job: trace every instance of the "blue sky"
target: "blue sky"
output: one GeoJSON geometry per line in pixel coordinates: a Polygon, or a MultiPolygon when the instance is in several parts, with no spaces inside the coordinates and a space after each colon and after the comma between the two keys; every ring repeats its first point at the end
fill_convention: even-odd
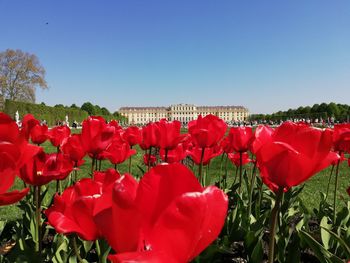
{"type": "Polygon", "coordinates": [[[0,0],[0,51],[10,48],[19,49],[36,54],[47,71],[46,77],[50,90],[37,90],[37,101],[52,105],[61,103],[67,105],[74,103],[80,105],[86,101],[105,106],[112,111],[122,106],[154,106],[178,103],[193,103],[199,105],[245,105],[254,113],[267,113],[299,106],[323,102],[350,103],[350,0],[331,1],[327,0],[251,1],[229,0],[180,0],[80,1],[0,0]]]}

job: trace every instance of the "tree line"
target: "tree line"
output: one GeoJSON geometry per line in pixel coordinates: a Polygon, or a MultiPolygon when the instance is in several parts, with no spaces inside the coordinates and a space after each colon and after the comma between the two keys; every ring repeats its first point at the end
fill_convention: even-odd
{"type": "Polygon", "coordinates": [[[250,117],[251,120],[255,120],[260,121],[264,120],[269,121],[278,121],[282,120],[282,121],[290,119],[305,119],[316,120],[314,119],[322,120],[320,119],[326,120],[329,118],[333,118],[337,121],[342,122],[349,122],[350,116],[350,105],[331,102],[327,104],[328,103],[315,104],[312,106],[304,106],[306,107],[301,106],[296,109],[289,109],[286,111],[278,111],[274,113],[270,114],[252,114],[250,117]]]}
{"type": "Polygon", "coordinates": [[[98,105],[94,105],[90,102],[85,102],[80,106],[82,107],[77,106],[74,102],[71,106],[65,106],[62,104],[57,104],[53,107],[59,108],[60,107],[66,108],[79,109],[84,111],[88,113],[89,116],[101,116],[105,118],[106,120],[117,119],[115,120],[125,121],[126,119],[125,117],[121,115],[118,111],[111,112],[105,107],[101,107],[98,105]]]}

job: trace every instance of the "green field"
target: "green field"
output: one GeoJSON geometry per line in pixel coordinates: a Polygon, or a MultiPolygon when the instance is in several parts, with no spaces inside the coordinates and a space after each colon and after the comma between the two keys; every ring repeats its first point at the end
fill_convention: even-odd
{"type": "MultiPolygon", "coordinates": [[[[305,205],[311,210],[318,207],[320,200],[320,192],[326,192],[330,172],[331,168],[330,167],[309,179],[305,184],[305,186],[301,194],[301,197],[305,205]]],[[[338,205],[338,209],[345,205],[344,201],[349,201],[350,199],[345,190],[350,186],[350,169],[348,166],[347,162],[343,162],[340,167],[339,171],[338,194],[337,192],[338,205]]],[[[137,177],[141,177],[142,173],[140,168],[147,171],[147,167],[143,163],[143,151],[139,148],[137,148],[137,154],[132,157],[132,174],[137,177]]],[[[0,207],[0,220],[15,220],[21,216],[21,210],[14,205],[0,207]]],[[[208,173],[207,177],[209,177],[211,184],[214,184],[220,175],[221,155],[211,162],[209,169],[205,169],[208,173]]],[[[86,162],[82,165],[78,175],[79,178],[88,177],[90,176],[91,162],[90,158],[85,158],[86,162]]],[[[229,182],[232,182],[235,174],[235,169],[230,162],[228,162],[229,182]]],[[[334,173],[331,182],[331,186],[328,198],[329,203],[332,203],[334,190],[334,173]]],[[[43,146],[46,152],[55,152],[56,148],[51,146],[50,142],[45,142],[43,146]]],[[[128,160],[126,162],[118,166],[118,169],[122,174],[128,171],[128,160]]],[[[49,192],[52,196],[55,192],[56,182],[49,183],[49,192]]],[[[102,169],[113,168],[113,166],[107,161],[102,161],[102,169]]],[[[24,185],[18,178],[13,189],[20,189],[24,185]]],[[[251,173],[252,165],[247,165],[246,167],[248,174],[251,173]]],[[[194,165],[193,169],[196,174],[198,168],[194,165]]],[[[63,186],[67,184],[68,180],[63,181],[63,186]]]]}

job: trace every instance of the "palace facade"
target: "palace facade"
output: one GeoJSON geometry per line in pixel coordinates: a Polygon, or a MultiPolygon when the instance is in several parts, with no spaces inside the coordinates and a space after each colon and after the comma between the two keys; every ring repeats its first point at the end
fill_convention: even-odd
{"type": "Polygon", "coordinates": [[[198,106],[191,104],[177,104],[167,107],[122,107],[118,110],[120,114],[128,119],[128,125],[136,125],[138,124],[143,125],[152,122],[158,121],[165,118],[170,121],[176,120],[180,121],[183,125],[187,125],[189,121],[196,119],[200,115],[205,116],[210,114],[215,115],[219,117],[229,124],[235,122],[239,122],[244,121],[248,118],[249,114],[248,109],[242,106],[198,106]]]}

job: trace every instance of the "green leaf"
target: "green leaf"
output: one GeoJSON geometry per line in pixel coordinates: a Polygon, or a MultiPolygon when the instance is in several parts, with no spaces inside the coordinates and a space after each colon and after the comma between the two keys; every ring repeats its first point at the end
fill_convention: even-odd
{"type": "Polygon", "coordinates": [[[82,241],[85,253],[86,254],[90,251],[93,245],[93,242],[91,241],[82,241]]]}
{"type": "Polygon", "coordinates": [[[261,239],[259,239],[259,240],[255,246],[251,254],[250,262],[254,263],[258,263],[262,262],[263,256],[264,255],[263,250],[263,244],[261,239]]]}
{"type": "Polygon", "coordinates": [[[327,250],[318,242],[313,238],[310,234],[303,230],[300,230],[299,235],[300,233],[300,238],[304,240],[309,246],[313,251],[318,259],[321,263],[326,263],[330,262],[337,263],[344,263],[343,260],[333,254],[327,250]]]}
{"type": "Polygon", "coordinates": [[[325,227],[321,225],[321,232],[322,234],[322,230],[326,232],[330,235],[334,237],[341,246],[344,250],[344,251],[346,254],[347,258],[350,258],[350,248],[344,240],[338,235],[332,231],[331,232],[330,228],[325,228],[325,227]]]}
{"type": "Polygon", "coordinates": [[[329,232],[325,230],[330,230],[331,228],[331,224],[328,224],[328,217],[324,216],[321,221],[320,223],[321,229],[321,239],[323,244],[325,248],[325,249],[329,250],[329,243],[331,236],[329,232]]]}
{"type": "Polygon", "coordinates": [[[0,221],[0,235],[1,235],[6,225],[7,221],[0,221]]]}

